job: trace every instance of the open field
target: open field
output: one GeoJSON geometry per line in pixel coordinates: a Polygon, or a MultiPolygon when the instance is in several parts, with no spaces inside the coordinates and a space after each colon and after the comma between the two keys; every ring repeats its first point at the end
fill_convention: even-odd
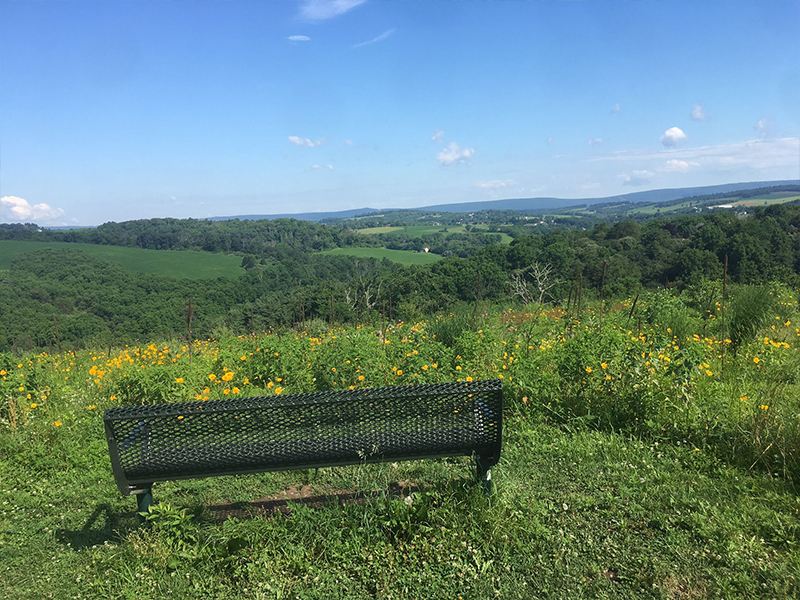
{"type": "Polygon", "coordinates": [[[800,195],[793,193],[787,193],[779,193],[767,194],[750,198],[739,200],[734,204],[738,206],[760,206],[786,203],[800,200],[800,195]]]}
{"type": "Polygon", "coordinates": [[[237,256],[191,251],[154,250],[126,247],[80,243],[3,240],[0,243],[0,270],[7,270],[14,259],[19,255],[47,248],[62,249],[76,249],[104,260],[114,261],[131,271],[167,277],[193,279],[212,279],[220,277],[235,279],[246,272],[241,267],[241,258],[237,256]]]}
{"type": "Polygon", "coordinates": [[[321,252],[321,254],[334,254],[358,257],[359,258],[369,258],[385,259],[405,265],[424,264],[431,264],[442,259],[442,256],[435,254],[410,251],[380,248],[346,247],[321,252]]]}
{"type": "MultiPolygon", "coordinates": [[[[372,234],[400,233],[414,237],[438,233],[446,236],[455,233],[484,233],[488,234],[494,232],[481,231],[482,227],[476,225],[472,232],[467,232],[465,225],[434,226],[430,225],[417,225],[413,226],[392,226],[374,227],[357,230],[359,233],[372,234]]],[[[500,233],[501,237],[501,243],[509,243],[514,239],[504,233],[500,233]]]]}
{"type": "Polygon", "coordinates": [[[465,316],[441,316],[414,323],[283,332],[194,342],[192,354],[185,345],[160,343],[120,349],[0,357],[0,455],[0,596],[7,598],[355,598],[463,598],[601,598],[660,599],[797,598],[800,591],[799,455],[798,313],[796,292],[775,297],[774,314],[728,354],[722,371],[717,322],[657,320],[648,318],[668,303],[667,293],[640,298],[641,330],[624,327],[632,308],[630,299],[605,312],[601,326],[594,306],[571,318],[560,311],[488,308],[477,321],[465,316]],[[504,380],[504,444],[500,464],[492,470],[497,492],[489,499],[480,493],[469,458],[442,459],[158,483],[147,527],[137,523],[134,498],[120,496],[113,481],[103,431],[102,410],[113,406],[368,387],[419,382],[445,382],[464,378],[504,380]]]}

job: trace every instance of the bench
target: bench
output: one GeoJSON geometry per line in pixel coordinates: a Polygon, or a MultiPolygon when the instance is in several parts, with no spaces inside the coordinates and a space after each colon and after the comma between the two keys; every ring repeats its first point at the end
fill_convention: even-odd
{"type": "Polygon", "coordinates": [[[113,474],[122,495],[136,494],[139,512],[146,512],[152,503],[152,484],[160,481],[403,460],[475,455],[478,477],[487,492],[491,490],[491,467],[498,463],[501,448],[502,422],[502,382],[498,380],[478,381],[304,393],[300,394],[109,408],[103,415],[113,474]]]}

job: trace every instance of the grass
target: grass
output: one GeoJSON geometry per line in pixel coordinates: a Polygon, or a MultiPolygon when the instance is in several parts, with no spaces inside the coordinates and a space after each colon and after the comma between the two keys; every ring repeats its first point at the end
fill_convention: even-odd
{"type": "Polygon", "coordinates": [[[236,256],[194,251],[153,250],[118,246],[109,246],[81,243],[2,240],[0,244],[0,271],[9,268],[12,261],[19,255],[47,248],[64,249],[76,249],[102,259],[117,262],[129,271],[152,274],[167,277],[194,279],[211,279],[222,277],[233,279],[237,278],[246,272],[241,267],[241,258],[236,256]]]}
{"type": "MultiPolygon", "coordinates": [[[[366,234],[375,234],[400,233],[414,237],[438,233],[446,236],[455,233],[469,233],[464,225],[435,226],[429,225],[420,225],[418,226],[388,226],[365,228],[356,231],[366,234]]],[[[507,244],[514,240],[508,234],[500,233],[501,237],[501,243],[507,244]]],[[[473,233],[491,234],[494,232],[484,231],[480,231],[485,228],[478,226],[474,226],[473,233]]]]}
{"type": "MultiPolygon", "coordinates": [[[[703,207],[723,205],[730,204],[734,206],[751,207],[785,203],[800,200],[800,195],[793,192],[777,192],[744,199],[738,196],[720,198],[710,202],[704,202],[703,207]]],[[[632,208],[627,212],[630,214],[654,214],[658,213],[662,214],[690,208],[696,205],[696,202],[690,200],[685,202],[670,205],[652,204],[640,207],[632,208]]]]}
{"type": "MultiPolygon", "coordinates": [[[[741,309],[746,322],[736,351],[729,347],[721,373],[721,325],[716,316],[693,312],[690,301],[665,292],[641,295],[629,330],[630,299],[605,306],[601,325],[598,305],[574,315],[519,307],[482,309],[474,322],[448,314],[418,322],[259,334],[196,342],[190,359],[187,346],[165,344],[54,355],[0,356],[0,586],[0,596],[11,598],[403,598],[796,598],[800,592],[800,499],[796,485],[800,461],[800,386],[797,366],[800,337],[797,291],[773,290],[767,318],[753,319],[732,301],[730,320],[741,309]],[[146,526],[138,525],[133,498],[119,496],[111,474],[101,416],[103,408],[127,404],[257,395],[451,380],[503,377],[505,401],[503,455],[492,475],[498,492],[488,499],[479,492],[469,458],[455,458],[159,483],[153,488],[158,505],[146,526]],[[674,337],[676,313],[684,314],[681,338],[674,337]]],[[[745,308],[755,301],[744,290],[740,301],[745,308]]]]}
{"type": "Polygon", "coordinates": [[[343,255],[361,258],[370,258],[385,259],[405,265],[424,264],[430,264],[439,261],[442,257],[436,254],[401,250],[397,250],[382,248],[346,247],[348,248],[339,248],[322,252],[322,253],[343,255]]]}
{"type": "Polygon", "coordinates": [[[760,206],[786,203],[800,200],[800,195],[793,193],[777,193],[767,194],[750,198],[737,201],[735,204],[738,206],[760,206]]]}

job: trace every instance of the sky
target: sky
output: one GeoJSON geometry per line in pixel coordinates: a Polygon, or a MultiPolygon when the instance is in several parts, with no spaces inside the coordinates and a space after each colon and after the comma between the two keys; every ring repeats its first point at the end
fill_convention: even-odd
{"type": "Polygon", "coordinates": [[[41,225],[89,225],[140,218],[270,214],[414,206],[520,197],[601,197],[651,189],[800,178],[800,2],[690,1],[580,2],[554,1],[292,0],[26,1],[0,0],[0,222],[35,222],[41,225]]]}

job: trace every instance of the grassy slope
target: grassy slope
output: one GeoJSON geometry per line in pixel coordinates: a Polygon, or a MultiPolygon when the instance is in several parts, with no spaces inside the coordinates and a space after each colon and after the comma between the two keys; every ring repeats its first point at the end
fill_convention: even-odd
{"type": "Polygon", "coordinates": [[[405,265],[420,264],[430,264],[442,259],[440,255],[428,253],[421,253],[410,251],[381,248],[371,248],[349,247],[347,248],[341,248],[325,251],[323,253],[337,254],[362,258],[374,258],[381,259],[385,258],[391,261],[405,265]]]}
{"type": "Polygon", "coordinates": [[[798,498],[779,481],[725,465],[689,447],[646,444],[620,435],[583,431],[573,433],[516,419],[508,423],[503,462],[495,471],[498,494],[488,501],[472,485],[469,460],[431,461],[321,470],[158,484],[157,497],[199,515],[176,536],[139,527],[131,511],[135,500],[121,497],[111,481],[99,419],[92,429],[94,441],[81,449],[62,438],[31,448],[6,444],[3,449],[14,452],[15,471],[2,473],[2,595],[7,598],[75,597],[114,598],[158,597],[279,598],[494,598],[673,598],[794,597],[800,565],[795,549],[798,498]],[[311,496],[339,490],[375,490],[378,494],[365,502],[337,504],[335,497],[312,506],[295,505],[288,520],[278,511],[259,515],[259,505],[236,505],[245,515],[219,523],[214,508],[231,501],[251,500],[302,485],[311,496]],[[406,532],[384,524],[401,503],[381,492],[406,479],[428,491],[414,500],[426,504],[429,516],[406,532]],[[206,541],[205,555],[192,540],[184,557],[173,546],[194,535],[206,541]]]}
{"type": "Polygon", "coordinates": [[[0,244],[0,270],[8,269],[13,259],[21,254],[47,248],[63,248],[76,249],[105,260],[115,261],[131,271],[169,277],[195,279],[211,279],[219,277],[236,278],[245,273],[241,266],[241,258],[235,256],[192,251],[153,250],[136,248],[79,243],[2,240],[0,244]]]}
{"type": "MultiPolygon", "coordinates": [[[[776,448],[765,439],[797,427],[799,385],[793,381],[800,337],[796,294],[779,298],[784,315],[728,359],[727,378],[717,373],[719,340],[690,335],[677,347],[659,323],[637,334],[618,328],[627,319],[627,306],[606,315],[599,329],[590,310],[571,332],[560,319],[494,311],[452,349],[431,339],[448,333],[449,323],[390,326],[384,334],[373,327],[296,335],[266,335],[197,343],[192,362],[180,345],[125,348],[105,357],[101,351],[6,360],[0,392],[13,398],[15,428],[5,405],[0,412],[0,598],[76,597],[355,598],[797,598],[800,572],[800,499],[791,480],[765,470],[758,464],[776,448]],[[450,381],[464,376],[505,378],[504,448],[500,465],[494,471],[498,494],[486,500],[474,485],[470,461],[464,458],[160,483],[155,486],[156,500],[188,510],[165,509],[149,529],[137,525],[133,499],[120,497],[111,477],[100,411],[127,394],[132,401],[226,397],[237,384],[248,395],[273,394],[279,385],[292,392],[348,385],[371,386],[417,381],[450,381]],[[620,435],[608,427],[590,430],[588,418],[559,418],[581,397],[603,419],[627,403],[650,398],[653,424],[640,435],[620,435]],[[297,503],[276,513],[268,500],[294,487],[297,496],[324,496],[315,503],[297,503]],[[723,459],[728,419],[737,428],[739,461],[723,459]],[[401,482],[419,489],[409,508],[395,490],[401,482]],[[749,451],[743,442],[755,433],[766,447],[749,451]],[[358,502],[346,500],[351,491],[364,494],[358,502]]],[[[780,448],[797,458],[796,442],[780,448]]]]}

